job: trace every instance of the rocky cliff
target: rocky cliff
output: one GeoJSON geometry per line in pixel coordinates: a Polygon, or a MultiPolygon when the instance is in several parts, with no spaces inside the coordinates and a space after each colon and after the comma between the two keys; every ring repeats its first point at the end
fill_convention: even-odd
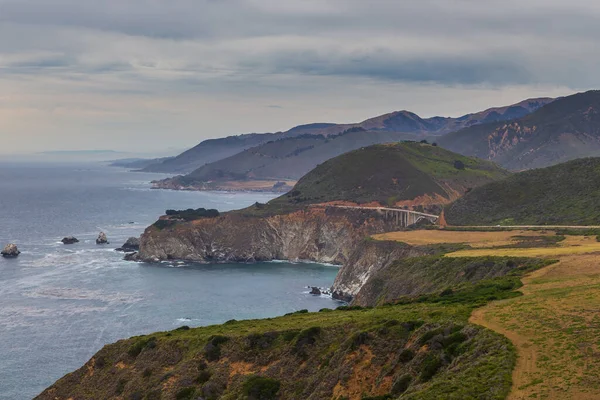
{"type": "Polygon", "coordinates": [[[349,302],[358,294],[363,286],[378,272],[385,269],[396,260],[404,258],[421,256],[432,253],[429,249],[413,247],[402,243],[371,240],[363,240],[353,248],[352,253],[336,277],[332,289],[333,295],[335,298],[349,302]]]}
{"type": "Polygon", "coordinates": [[[337,296],[348,300],[356,293],[371,274],[395,259],[425,253],[409,246],[368,241],[368,235],[397,230],[396,221],[386,219],[378,210],[352,209],[341,209],[333,207],[308,207],[302,210],[287,214],[264,217],[248,216],[241,213],[230,213],[214,218],[205,218],[185,223],[179,223],[159,229],[155,224],[147,229],[140,239],[140,251],[135,258],[141,261],[186,260],[200,262],[250,262],[282,259],[291,260],[306,260],[343,265],[334,286],[337,296]]]}

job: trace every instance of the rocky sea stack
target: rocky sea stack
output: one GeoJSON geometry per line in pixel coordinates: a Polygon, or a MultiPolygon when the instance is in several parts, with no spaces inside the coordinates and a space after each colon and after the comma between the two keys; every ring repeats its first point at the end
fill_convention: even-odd
{"type": "Polygon", "coordinates": [[[17,257],[20,253],[20,252],[15,244],[9,244],[4,247],[4,249],[0,253],[3,257],[10,258],[17,257]]]}
{"type": "Polygon", "coordinates": [[[96,244],[109,244],[106,234],[104,232],[100,232],[100,233],[97,239],[96,240],[96,244]]]}
{"type": "Polygon", "coordinates": [[[62,243],[66,245],[78,243],[79,241],[78,239],[72,236],[67,236],[69,237],[64,237],[61,241],[62,243]]]}
{"type": "Polygon", "coordinates": [[[121,247],[116,249],[116,251],[131,252],[137,251],[139,250],[140,242],[139,238],[133,237],[131,237],[127,239],[127,240],[121,247]]]}

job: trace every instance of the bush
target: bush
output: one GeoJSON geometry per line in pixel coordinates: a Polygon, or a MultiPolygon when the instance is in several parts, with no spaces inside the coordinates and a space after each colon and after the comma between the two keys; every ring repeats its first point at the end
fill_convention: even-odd
{"type": "Polygon", "coordinates": [[[298,330],[291,330],[283,333],[283,337],[284,341],[289,342],[295,339],[297,335],[298,335],[300,331],[298,330]]]}
{"type": "Polygon", "coordinates": [[[463,170],[465,169],[465,165],[462,161],[458,160],[454,161],[454,168],[455,168],[459,170],[463,170]]]}
{"type": "Polygon", "coordinates": [[[202,218],[214,218],[220,215],[219,211],[215,209],[199,208],[195,210],[193,209],[181,210],[166,210],[166,215],[172,217],[185,220],[186,221],[190,221],[202,218]]]}
{"type": "Polygon", "coordinates": [[[270,347],[280,334],[277,332],[267,332],[263,334],[256,333],[248,335],[246,338],[246,343],[249,348],[254,349],[252,348],[266,349],[270,347]]]}
{"type": "Polygon", "coordinates": [[[193,387],[187,387],[180,390],[176,393],[175,399],[178,400],[186,400],[191,399],[194,395],[196,391],[197,390],[193,387]]]}
{"type": "Polygon", "coordinates": [[[154,223],[153,226],[160,230],[164,229],[173,225],[174,225],[174,222],[170,220],[160,219],[154,223]]]}
{"type": "Polygon", "coordinates": [[[129,356],[136,358],[145,348],[151,349],[156,347],[156,338],[150,337],[151,338],[137,340],[135,343],[130,346],[127,352],[129,356]]]}
{"type": "Polygon", "coordinates": [[[101,356],[100,356],[95,359],[94,368],[97,369],[103,369],[106,364],[105,358],[101,356]]]}
{"type": "Polygon", "coordinates": [[[219,335],[214,336],[210,337],[208,343],[205,345],[204,350],[205,356],[208,361],[216,361],[220,359],[221,353],[220,345],[228,341],[229,339],[228,337],[219,335]]]}
{"type": "Polygon", "coordinates": [[[412,377],[408,374],[405,374],[396,379],[396,380],[393,384],[391,389],[391,393],[394,395],[399,395],[403,393],[407,390],[410,385],[412,381],[412,377]]]}
{"type": "Polygon", "coordinates": [[[116,389],[115,390],[115,394],[120,395],[122,394],[124,390],[127,383],[127,380],[125,379],[120,379],[117,383],[116,389]]]}
{"type": "Polygon", "coordinates": [[[211,373],[209,371],[205,370],[204,370],[200,372],[195,381],[199,384],[203,384],[207,382],[211,377],[211,373]]]}
{"type": "Polygon", "coordinates": [[[295,312],[286,313],[285,316],[288,316],[298,314],[304,314],[310,312],[306,309],[301,309],[303,310],[293,311],[295,312]]]}
{"type": "Polygon", "coordinates": [[[406,363],[410,361],[414,358],[414,353],[412,350],[408,349],[404,349],[400,354],[399,353],[398,360],[403,363],[406,363]]]}
{"type": "Polygon", "coordinates": [[[364,332],[359,332],[354,334],[350,339],[350,346],[351,350],[355,350],[361,346],[362,345],[367,343],[369,339],[369,334],[370,333],[362,331],[364,332]]]}
{"type": "Polygon", "coordinates": [[[294,348],[295,353],[303,357],[307,357],[306,350],[306,346],[311,346],[315,344],[317,339],[321,332],[321,327],[311,327],[301,331],[297,336],[296,341],[294,348]]]}
{"type": "Polygon", "coordinates": [[[271,378],[256,376],[252,376],[247,379],[242,388],[243,394],[246,395],[248,400],[275,400],[281,385],[279,381],[271,378]]]}
{"type": "Polygon", "coordinates": [[[421,366],[421,370],[420,379],[421,381],[426,382],[430,380],[437,372],[442,366],[442,362],[439,356],[434,354],[429,354],[424,360],[421,366]]]}

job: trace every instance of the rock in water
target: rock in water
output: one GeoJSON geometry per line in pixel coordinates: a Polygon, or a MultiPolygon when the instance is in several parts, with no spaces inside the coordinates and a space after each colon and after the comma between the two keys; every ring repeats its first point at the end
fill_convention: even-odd
{"type": "Polygon", "coordinates": [[[67,236],[69,237],[65,237],[61,240],[63,244],[67,245],[70,244],[78,243],[79,241],[78,239],[72,236],[67,236]]]}
{"type": "Polygon", "coordinates": [[[139,238],[134,237],[130,237],[121,247],[116,249],[116,251],[130,252],[139,250],[140,242],[139,238]]]}
{"type": "Polygon", "coordinates": [[[100,232],[100,233],[97,239],[96,240],[96,244],[109,244],[106,234],[104,232],[100,232]]]}
{"type": "Polygon", "coordinates": [[[311,291],[310,294],[316,295],[320,295],[322,294],[320,289],[317,287],[311,287],[311,291]]]}
{"type": "Polygon", "coordinates": [[[17,257],[20,253],[20,252],[15,244],[9,244],[4,247],[4,248],[2,252],[0,252],[0,254],[4,257],[17,257]]]}

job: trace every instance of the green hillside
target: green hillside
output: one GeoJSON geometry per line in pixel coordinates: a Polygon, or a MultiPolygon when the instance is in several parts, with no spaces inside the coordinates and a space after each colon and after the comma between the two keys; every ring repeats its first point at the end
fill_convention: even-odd
{"type": "Polygon", "coordinates": [[[514,175],[504,180],[490,183],[474,189],[445,209],[446,220],[452,225],[517,225],[600,225],[600,158],[587,158],[572,161],[546,168],[527,171],[514,175]]]}
{"type": "MultiPolygon", "coordinates": [[[[37,399],[168,399],[183,400],[198,399],[249,400],[346,399],[369,400],[466,399],[498,400],[506,398],[511,386],[511,374],[516,358],[515,349],[505,337],[468,322],[473,309],[494,299],[518,297],[519,277],[548,263],[531,259],[493,259],[507,275],[490,277],[486,271],[490,259],[452,259],[453,268],[470,272],[461,285],[448,271],[451,284],[442,291],[429,292],[425,289],[413,294],[424,296],[399,299],[401,304],[373,308],[341,307],[336,310],[324,309],[317,313],[301,311],[277,318],[243,321],[229,321],[224,324],[193,329],[182,327],[173,331],[135,337],[106,346],[80,369],[64,377],[43,392],[37,399]]],[[[430,268],[415,275],[415,279],[427,279],[427,274],[440,281],[444,270],[430,268]]]]}
{"type": "Polygon", "coordinates": [[[392,144],[370,146],[341,155],[320,165],[300,179],[292,191],[270,202],[269,205],[303,205],[335,201],[348,201],[360,204],[364,203],[377,202],[383,205],[391,205],[401,201],[414,199],[426,195],[439,198],[441,204],[458,197],[471,188],[508,176],[508,172],[489,162],[469,157],[465,157],[433,145],[413,142],[392,144]]]}
{"type": "Polygon", "coordinates": [[[506,122],[499,122],[474,126],[451,133],[439,139],[440,145],[451,150],[463,154],[491,160],[509,169],[518,170],[544,167],[578,158],[600,155],[600,91],[595,90],[560,98],[523,117],[506,122]]]}

